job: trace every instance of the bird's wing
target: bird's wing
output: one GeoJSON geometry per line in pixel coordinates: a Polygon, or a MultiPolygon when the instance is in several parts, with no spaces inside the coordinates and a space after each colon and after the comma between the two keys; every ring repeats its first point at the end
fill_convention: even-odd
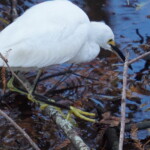
{"type": "Polygon", "coordinates": [[[5,55],[8,60],[10,66],[15,67],[42,67],[54,64],[60,64],[70,60],[73,56],[77,54],[84,43],[87,40],[89,27],[89,20],[85,13],[79,8],[69,2],[64,0],[60,1],[51,1],[43,3],[33,7],[26,12],[13,23],[4,29],[0,34],[0,52],[5,55]]]}

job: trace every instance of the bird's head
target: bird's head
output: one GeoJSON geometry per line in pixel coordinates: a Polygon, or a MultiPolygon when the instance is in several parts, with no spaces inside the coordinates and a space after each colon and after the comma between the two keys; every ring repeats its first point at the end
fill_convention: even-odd
{"type": "Polygon", "coordinates": [[[108,50],[114,53],[124,62],[125,62],[125,56],[123,54],[116,45],[115,42],[114,38],[114,34],[110,27],[103,22],[92,22],[92,28],[93,36],[95,39],[95,40],[101,48],[105,48],[103,49],[108,50]]]}

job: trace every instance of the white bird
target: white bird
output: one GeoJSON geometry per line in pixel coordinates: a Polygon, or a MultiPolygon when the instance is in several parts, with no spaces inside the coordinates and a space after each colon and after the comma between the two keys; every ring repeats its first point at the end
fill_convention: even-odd
{"type": "MultiPolygon", "coordinates": [[[[72,3],[66,0],[56,0],[54,1],[49,1],[38,4],[29,9],[21,16],[17,18],[14,22],[7,26],[4,30],[0,32],[0,52],[8,61],[9,67],[15,67],[28,68],[32,67],[40,68],[56,64],[60,64],[69,62],[72,63],[76,63],[87,62],[93,60],[99,53],[101,48],[112,51],[117,50],[115,46],[114,39],[114,35],[110,27],[103,22],[91,22],[88,17],[83,10],[78,7],[72,3]]],[[[124,61],[124,57],[120,51],[117,51],[117,53],[124,61]]],[[[3,66],[4,64],[2,59],[0,59],[0,66],[3,66]]]]}
{"type": "MultiPolygon", "coordinates": [[[[87,62],[93,60],[99,53],[101,47],[107,50],[114,51],[124,61],[125,59],[123,55],[115,45],[114,39],[114,35],[110,27],[103,22],[91,22],[88,17],[83,10],[78,7],[72,3],[66,0],[57,0],[53,1],[49,1],[36,5],[29,9],[21,16],[17,18],[14,22],[7,26],[4,30],[0,32],[0,52],[8,61],[9,66],[12,68],[40,68],[56,64],[69,63],[78,63],[87,62]]],[[[77,116],[86,120],[94,122],[96,121],[88,118],[83,115],[95,116],[94,114],[90,114],[77,109],[72,107],[68,108],[77,116]]],[[[0,66],[4,65],[3,59],[0,59],[0,66]]],[[[22,93],[21,91],[15,89],[15,91],[22,93]]],[[[29,93],[30,97],[32,99],[30,91],[29,93]]],[[[31,92],[34,90],[32,88],[31,92]]],[[[27,95],[27,93],[24,94],[27,95]]]]}

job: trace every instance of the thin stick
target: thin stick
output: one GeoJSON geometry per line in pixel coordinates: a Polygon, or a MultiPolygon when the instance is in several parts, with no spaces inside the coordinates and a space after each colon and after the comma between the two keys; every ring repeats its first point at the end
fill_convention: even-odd
{"type": "Polygon", "coordinates": [[[20,133],[23,134],[23,135],[28,141],[32,147],[36,150],[40,150],[40,148],[36,145],[35,141],[34,143],[33,141],[25,131],[12,120],[7,114],[0,109],[0,115],[1,115],[5,118],[7,119],[5,120],[8,120],[20,133]]]}
{"type": "MultiPolygon", "coordinates": [[[[140,59],[141,59],[147,56],[150,55],[150,51],[148,52],[147,52],[141,55],[136,58],[129,61],[128,64],[129,65],[139,60],[140,59]]],[[[149,57],[150,57],[150,56],[149,56],[149,57]]]]}
{"type": "Polygon", "coordinates": [[[14,72],[8,64],[7,58],[6,60],[5,58],[0,52],[0,56],[7,66],[11,72],[14,77],[20,82],[27,92],[29,92],[29,90],[23,82],[14,72]]]}
{"type": "Polygon", "coordinates": [[[127,79],[128,64],[128,60],[129,54],[128,52],[126,58],[124,65],[123,80],[123,86],[122,93],[121,108],[121,127],[120,131],[119,146],[119,150],[122,150],[123,148],[124,135],[125,129],[125,118],[126,110],[125,112],[126,106],[126,93],[127,79]]]}

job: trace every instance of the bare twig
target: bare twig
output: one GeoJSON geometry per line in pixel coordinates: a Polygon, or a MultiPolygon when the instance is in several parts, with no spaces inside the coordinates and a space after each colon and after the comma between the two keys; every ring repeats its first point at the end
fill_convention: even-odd
{"type": "Polygon", "coordinates": [[[121,127],[120,131],[119,146],[119,150],[122,150],[123,148],[124,135],[125,127],[125,116],[126,102],[126,93],[127,79],[128,64],[128,60],[129,54],[128,52],[126,58],[124,65],[123,80],[123,86],[122,93],[121,108],[121,127]]]}
{"type": "Polygon", "coordinates": [[[0,115],[1,115],[7,119],[22,135],[23,133],[23,135],[29,142],[32,147],[36,150],[40,150],[40,149],[33,141],[25,131],[12,120],[6,113],[1,110],[0,111],[0,115]]]}
{"type": "Polygon", "coordinates": [[[14,72],[9,65],[7,59],[5,59],[5,58],[0,52],[0,56],[7,66],[8,68],[11,72],[14,77],[20,82],[27,92],[29,92],[29,90],[23,82],[14,72]]]}
{"type": "MultiPolygon", "coordinates": [[[[147,52],[129,61],[128,62],[128,66],[133,63],[140,60],[141,59],[149,55],[149,59],[150,57],[150,51],[148,52],[147,52]]],[[[112,66],[122,66],[124,64],[112,64],[112,66]]]]}
{"type": "MultiPolygon", "coordinates": [[[[148,52],[147,52],[141,55],[136,58],[129,61],[128,64],[129,65],[139,60],[140,59],[141,59],[147,56],[150,55],[150,51],[148,52]]],[[[150,57],[150,56],[149,56],[149,57],[150,57]]]]}

